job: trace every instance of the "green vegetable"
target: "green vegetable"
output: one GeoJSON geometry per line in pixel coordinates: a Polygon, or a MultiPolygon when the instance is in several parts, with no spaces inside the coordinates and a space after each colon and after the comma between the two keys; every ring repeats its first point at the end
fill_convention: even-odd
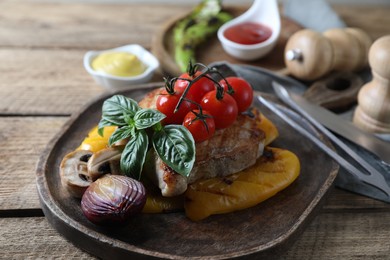
{"type": "Polygon", "coordinates": [[[148,150],[149,142],[148,136],[144,130],[139,131],[135,131],[131,136],[122,153],[120,163],[121,170],[127,175],[134,178],[140,180],[142,169],[146,158],[146,154],[148,150]]]}
{"type": "Polygon", "coordinates": [[[230,14],[221,11],[221,1],[217,0],[203,0],[193,11],[190,15],[177,23],[174,29],[175,56],[175,60],[181,71],[185,72],[190,61],[195,62],[195,51],[196,47],[217,31],[221,25],[228,21],[232,18],[230,14]]]}
{"type": "Polygon", "coordinates": [[[187,128],[181,125],[168,125],[164,127],[162,131],[156,132],[153,137],[153,144],[156,151],[160,158],[166,158],[165,163],[170,167],[176,171],[181,172],[184,176],[188,177],[192,168],[195,158],[195,153],[194,140],[192,135],[187,128]]]}
{"type": "Polygon", "coordinates": [[[130,138],[123,151],[120,163],[121,169],[125,174],[136,179],[140,179],[143,167],[149,147],[149,134],[151,134],[153,146],[157,153],[163,161],[176,172],[187,177],[192,169],[195,159],[195,145],[194,140],[191,134],[184,126],[178,125],[172,125],[162,126],[160,122],[166,116],[159,111],[152,109],[143,109],[139,107],[136,101],[121,95],[115,95],[104,101],[102,109],[102,117],[98,126],[98,132],[102,137],[104,126],[118,126],[109,139],[109,146],[123,139],[130,138]]]}

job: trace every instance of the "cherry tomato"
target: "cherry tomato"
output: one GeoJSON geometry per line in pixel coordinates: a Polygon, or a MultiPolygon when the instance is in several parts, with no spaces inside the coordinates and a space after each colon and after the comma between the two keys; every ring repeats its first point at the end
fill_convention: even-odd
{"type": "MultiPolygon", "coordinates": [[[[215,87],[214,82],[209,79],[205,77],[202,77],[195,82],[191,86],[187,94],[193,98],[191,99],[197,103],[200,103],[201,100],[206,93],[211,91],[215,89],[215,87]]],[[[182,92],[185,90],[189,83],[189,81],[180,79],[179,79],[175,82],[174,89],[182,92]]],[[[196,77],[200,75],[202,73],[198,70],[192,78],[188,73],[184,73],[179,76],[179,78],[182,78],[192,80],[196,77]]]]}
{"type": "Polygon", "coordinates": [[[215,131],[215,123],[213,118],[211,114],[207,111],[203,110],[201,115],[199,110],[194,110],[190,112],[184,117],[183,124],[191,133],[193,136],[196,143],[199,143],[209,139],[214,135],[215,131]]]}
{"type": "Polygon", "coordinates": [[[228,93],[224,93],[221,99],[217,99],[217,90],[213,90],[205,94],[200,103],[203,109],[209,111],[214,118],[215,124],[217,129],[225,128],[231,125],[236,119],[238,114],[238,110],[236,102],[233,97],[227,94],[228,93]]]}
{"type": "Polygon", "coordinates": [[[174,112],[175,108],[179,101],[182,94],[180,91],[175,91],[174,94],[170,94],[164,89],[157,98],[156,103],[156,108],[162,113],[166,115],[166,118],[161,122],[166,125],[169,124],[182,124],[185,115],[190,111],[197,108],[197,106],[187,101],[183,101],[180,106],[177,112],[174,112]]]}
{"type": "MultiPolygon", "coordinates": [[[[240,113],[245,111],[251,106],[253,98],[253,90],[249,83],[245,80],[243,78],[235,77],[227,77],[226,79],[228,83],[233,87],[234,93],[230,95],[235,99],[235,100],[237,104],[239,114],[240,113]]],[[[221,80],[219,83],[223,86],[225,91],[228,92],[228,86],[225,81],[226,80],[221,80]]]]}

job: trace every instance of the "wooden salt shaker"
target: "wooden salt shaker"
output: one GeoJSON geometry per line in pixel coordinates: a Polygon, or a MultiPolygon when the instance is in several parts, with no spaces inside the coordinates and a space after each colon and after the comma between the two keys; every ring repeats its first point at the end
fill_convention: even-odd
{"type": "Polygon", "coordinates": [[[291,36],[285,47],[285,63],[288,69],[288,73],[302,80],[314,80],[322,77],[332,71],[359,71],[367,65],[367,54],[372,42],[369,36],[363,30],[356,28],[337,28],[325,31],[323,34],[309,29],[300,30],[291,36]]]}
{"type": "Polygon", "coordinates": [[[380,38],[374,42],[369,51],[369,63],[371,67],[373,77],[372,81],[363,86],[358,95],[358,105],[355,111],[353,121],[357,126],[369,132],[382,133],[390,133],[390,35],[387,35],[380,38]]]}

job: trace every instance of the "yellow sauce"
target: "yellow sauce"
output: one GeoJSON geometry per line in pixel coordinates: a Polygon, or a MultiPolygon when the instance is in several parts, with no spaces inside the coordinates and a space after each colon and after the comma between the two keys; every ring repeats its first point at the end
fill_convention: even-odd
{"type": "Polygon", "coordinates": [[[124,52],[105,52],[96,57],[92,62],[92,68],[97,71],[101,71],[111,75],[117,76],[128,77],[136,76],[142,74],[146,69],[146,65],[142,63],[142,61],[135,55],[130,53],[124,52]]]}

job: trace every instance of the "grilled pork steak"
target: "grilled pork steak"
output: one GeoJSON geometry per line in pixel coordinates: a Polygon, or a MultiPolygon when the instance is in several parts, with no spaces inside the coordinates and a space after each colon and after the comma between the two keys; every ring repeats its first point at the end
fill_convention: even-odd
{"type": "MultiPolygon", "coordinates": [[[[201,179],[226,176],[247,168],[255,163],[257,158],[261,156],[264,148],[265,134],[258,126],[258,122],[261,120],[259,111],[253,110],[253,116],[243,115],[239,115],[237,119],[232,126],[224,129],[217,130],[212,138],[206,141],[196,144],[196,159],[192,170],[189,177],[187,178],[175,172],[162,161],[153,150],[148,155],[148,159],[145,165],[145,172],[148,177],[158,185],[161,190],[163,196],[175,196],[181,194],[186,191],[187,185],[201,179]]],[[[139,102],[139,105],[144,108],[155,108],[156,98],[161,89],[157,89],[149,93],[144,99],[139,102]]]]}

